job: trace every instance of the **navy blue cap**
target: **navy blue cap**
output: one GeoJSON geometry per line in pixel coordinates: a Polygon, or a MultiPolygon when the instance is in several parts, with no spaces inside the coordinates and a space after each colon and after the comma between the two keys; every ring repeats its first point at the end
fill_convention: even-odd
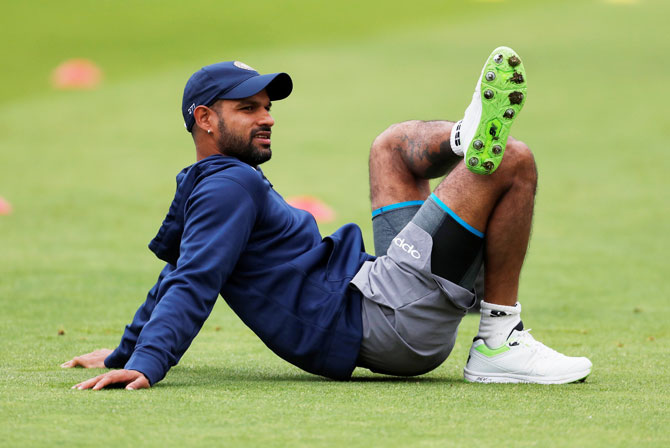
{"type": "Polygon", "coordinates": [[[277,73],[261,75],[254,69],[239,61],[227,61],[206,66],[194,73],[187,82],[184,91],[182,105],[182,112],[186,129],[191,132],[195,122],[193,113],[196,107],[202,105],[209,106],[219,99],[240,99],[252,96],[265,89],[271,101],[280,100],[289,96],[292,90],[292,81],[289,75],[285,73],[277,73]]]}

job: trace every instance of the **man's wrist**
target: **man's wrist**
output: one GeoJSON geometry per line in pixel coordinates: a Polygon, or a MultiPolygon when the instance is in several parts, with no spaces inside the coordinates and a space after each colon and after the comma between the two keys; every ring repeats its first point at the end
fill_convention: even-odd
{"type": "Polygon", "coordinates": [[[106,368],[120,368],[124,366],[128,359],[128,356],[124,356],[124,354],[119,352],[119,346],[114,351],[105,358],[103,362],[106,368]]]}
{"type": "Polygon", "coordinates": [[[149,353],[141,350],[136,350],[132,355],[124,367],[127,370],[133,370],[142,373],[147,379],[152,386],[163,378],[167,371],[156,357],[149,353]]]}

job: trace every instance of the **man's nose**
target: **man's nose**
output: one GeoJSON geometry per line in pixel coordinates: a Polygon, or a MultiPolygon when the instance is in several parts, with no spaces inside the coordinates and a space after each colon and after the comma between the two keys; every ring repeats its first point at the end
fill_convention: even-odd
{"type": "Polygon", "coordinates": [[[271,127],[274,125],[275,121],[273,117],[271,115],[269,111],[264,111],[262,115],[259,120],[259,124],[271,127]]]}

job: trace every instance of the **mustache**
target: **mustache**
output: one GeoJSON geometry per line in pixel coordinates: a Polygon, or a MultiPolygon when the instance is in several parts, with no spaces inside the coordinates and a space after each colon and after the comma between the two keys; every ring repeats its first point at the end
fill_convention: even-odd
{"type": "Polygon", "coordinates": [[[269,126],[259,126],[261,127],[254,128],[251,133],[251,138],[252,138],[257,134],[261,132],[270,132],[271,134],[271,127],[269,126]]]}

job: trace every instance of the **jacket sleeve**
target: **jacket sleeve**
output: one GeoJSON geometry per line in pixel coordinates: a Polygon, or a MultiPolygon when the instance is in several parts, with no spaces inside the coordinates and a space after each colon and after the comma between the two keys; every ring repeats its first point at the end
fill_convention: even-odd
{"type": "Polygon", "coordinates": [[[135,314],[132,323],[126,326],[120,342],[118,346],[104,361],[106,367],[111,368],[120,368],[124,366],[134,351],[137,340],[141,331],[151,316],[157,302],[157,295],[161,284],[166,275],[170,273],[175,267],[167,263],[163,270],[162,270],[156,283],[148,293],[145,301],[139,308],[135,314]]]}
{"type": "Polygon", "coordinates": [[[180,255],[175,269],[167,274],[158,286],[155,308],[139,334],[134,350],[124,368],[140,371],[146,376],[152,385],[161,380],[172,366],[176,365],[199,331],[212,310],[222,286],[234,268],[247,243],[258,213],[257,206],[249,192],[234,180],[220,177],[210,177],[198,184],[187,201],[185,208],[184,230],[180,246],[180,255]]]}

